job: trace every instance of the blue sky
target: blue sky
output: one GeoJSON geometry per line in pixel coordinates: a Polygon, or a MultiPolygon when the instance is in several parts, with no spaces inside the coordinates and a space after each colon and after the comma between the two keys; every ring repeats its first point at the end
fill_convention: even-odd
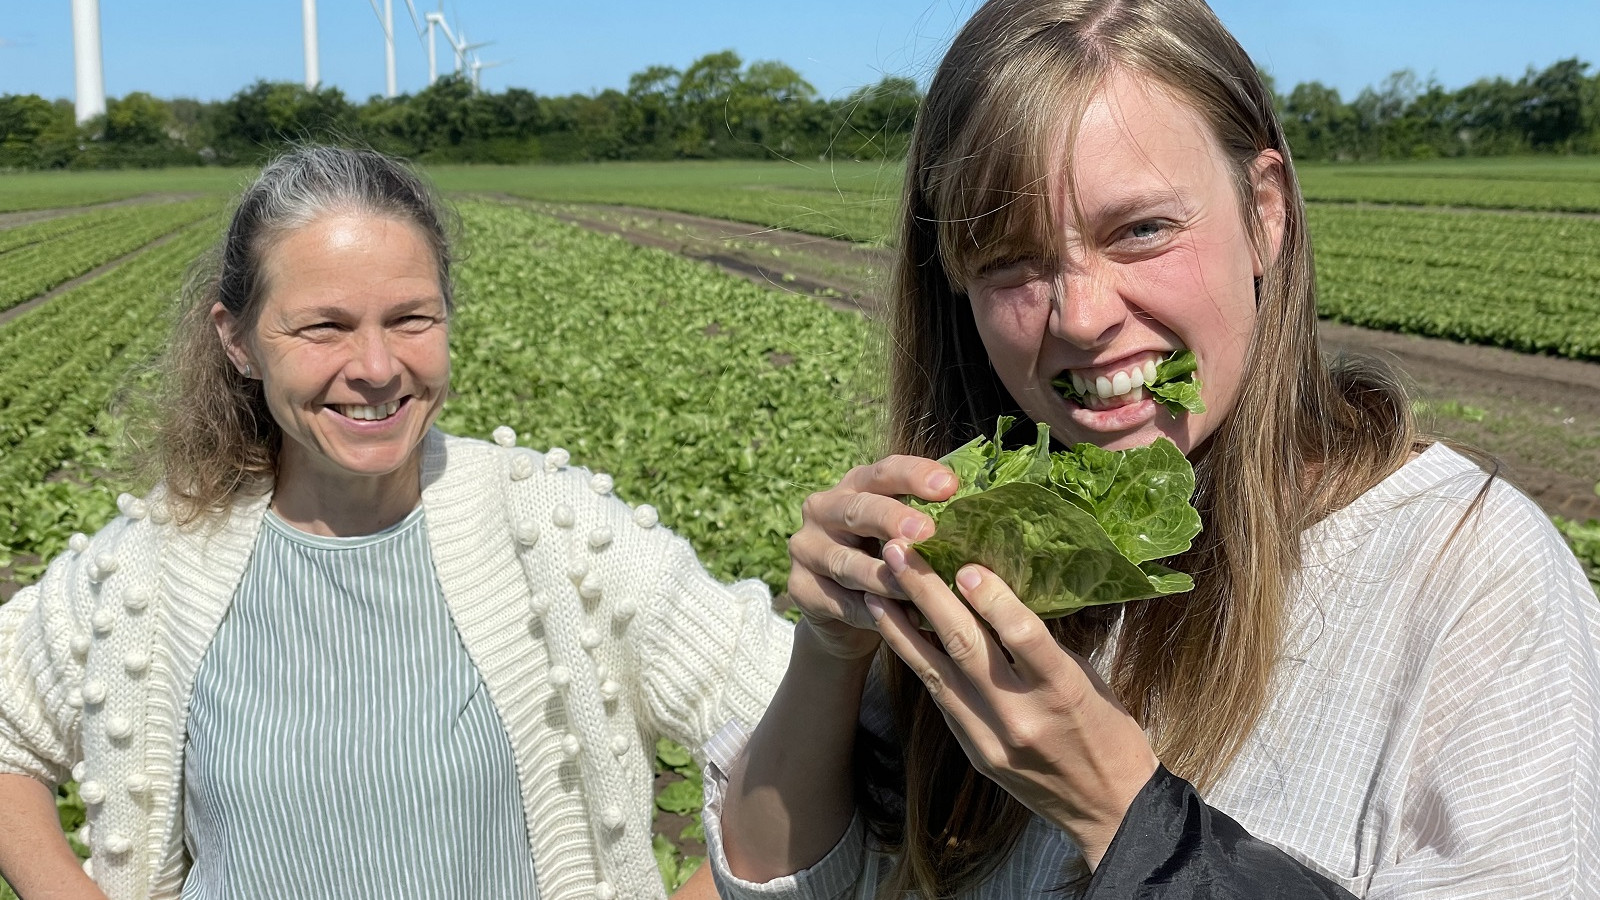
{"type": "MultiPolygon", "coordinates": [[[[547,96],[625,86],[629,74],[657,62],[682,68],[704,53],[731,48],[747,60],[779,59],[795,67],[825,96],[839,95],[893,73],[925,80],[952,36],[976,6],[976,0],[813,0],[803,3],[756,0],[567,0],[557,3],[522,0],[445,0],[445,12],[474,41],[494,41],[480,51],[482,60],[502,64],[482,72],[485,88],[525,87],[547,96]]],[[[1410,68],[1453,89],[1484,76],[1518,77],[1530,65],[1538,67],[1575,55],[1600,65],[1600,2],[1592,0],[1356,0],[1310,3],[1291,0],[1215,0],[1214,8],[1259,63],[1274,74],[1282,90],[1309,79],[1331,84],[1347,99],[1399,68],[1410,68]]],[[[302,80],[301,5],[295,0],[162,0],[101,0],[106,92],[113,97],[140,89],[163,97],[223,98],[257,79],[302,80]]],[[[49,97],[73,96],[70,0],[17,0],[0,19],[0,93],[36,93],[49,97]]],[[[383,53],[380,25],[369,0],[318,0],[322,79],[358,101],[384,90],[383,53]]],[[[401,0],[395,0],[398,83],[402,92],[419,90],[426,82],[426,53],[401,0]]],[[[441,68],[451,59],[440,41],[441,68]]],[[[440,0],[414,0],[422,10],[440,0]]]]}

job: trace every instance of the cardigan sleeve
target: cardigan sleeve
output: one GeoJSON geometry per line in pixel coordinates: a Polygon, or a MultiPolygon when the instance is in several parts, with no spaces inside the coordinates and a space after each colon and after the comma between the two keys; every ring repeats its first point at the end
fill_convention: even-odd
{"type": "Polygon", "coordinates": [[[77,732],[84,699],[84,664],[90,643],[88,607],[93,604],[95,587],[109,573],[110,555],[126,523],[119,519],[90,540],[77,536],[71,549],[53,560],[40,582],[23,589],[0,609],[0,772],[30,776],[52,786],[68,779],[79,752],[77,732]]]}
{"type": "Polygon", "coordinates": [[[661,561],[641,627],[632,638],[643,701],[643,723],[657,734],[678,741],[703,761],[705,746],[716,732],[732,720],[753,729],[774,693],[788,664],[793,626],[772,610],[769,590],[761,581],[749,580],[729,585],[718,581],[704,569],[687,540],[655,527],[661,561]]]}

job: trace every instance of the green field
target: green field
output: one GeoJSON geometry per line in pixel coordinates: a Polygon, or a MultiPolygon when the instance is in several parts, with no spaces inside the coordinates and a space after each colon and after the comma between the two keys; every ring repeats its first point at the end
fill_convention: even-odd
{"type": "Polygon", "coordinates": [[[1304,194],[1310,201],[1449,206],[1600,213],[1600,157],[1540,157],[1536,158],[1455,160],[1424,162],[1366,164],[1315,163],[1297,166],[1304,194]]]}
{"type": "Polygon", "coordinates": [[[0,213],[58,207],[72,207],[109,202],[155,192],[190,192],[228,194],[238,191],[247,181],[250,173],[242,170],[217,168],[174,168],[176,169],[46,172],[7,172],[0,175],[0,213]]]}
{"type": "Polygon", "coordinates": [[[882,243],[892,222],[903,170],[896,164],[836,162],[802,163],[764,162],[741,163],[687,162],[517,167],[436,167],[429,172],[447,191],[497,193],[553,202],[627,205],[669,210],[747,222],[866,243],[882,243]]]}
{"type": "MultiPolygon", "coordinates": [[[[800,499],[873,454],[882,382],[872,368],[881,339],[863,318],[730,278],[705,265],[556,222],[519,205],[471,198],[498,195],[566,203],[621,203],[690,212],[879,243],[892,216],[900,171],[880,164],[761,163],[434,169],[433,176],[460,201],[465,237],[460,310],[453,334],[454,391],[441,424],[456,433],[481,436],[509,423],[527,445],[567,447],[576,462],[612,473],[623,497],[657,505],[666,524],[688,537],[719,577],[760,577],[778,591],[788,567],[784,541],[797,522],[800,499]]],[[[0,176],[0,210],[77,206],[148,193],[200,192],[199,201],[90,210],[0,228],[0,309],[140,247],[130,260],[0,325],[0,579],[26,584],[73,531],[95,529],[115,513],[114,495],[129,486],[115,473],[123,424],[117,399],[161,344],[176,289],[186,267],[218,234],[223,198],[247,173],[223,170],[0,176]]],[[[1313,168],[1303,174],[1314,203],[1310,216],[1325,312],[1358,324],[1600,360],[1600,218],[1519,213],[1372,208],[1347,202],[1466,206],[1470,197],[1499,197],[1506,207],[1579,209],[1600,186],[1600,163],[1554,160],[1313,168]]],[[[661,766],[691,776],[657,802],[675,812],[693,805],[693,769],[675,748],[662,747],[661,766]]],[[[1589,565],[1600,567],[1600,524],[1562,523],[1589,565]]],[[[668,879],[687,874],[669,842],[659,850],[668,879]]]]}

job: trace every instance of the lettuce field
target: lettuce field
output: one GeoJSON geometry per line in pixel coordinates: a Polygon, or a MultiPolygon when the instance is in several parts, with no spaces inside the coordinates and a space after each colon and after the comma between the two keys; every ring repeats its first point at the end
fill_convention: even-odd
{"type": "MultiPolygon", "coordinates": [[[[867,318],[727,276],[713,267],[559,222],[514,200],[616,204],[674,210],[882,246],[888,233],[901,174],[895,166],[838,163],[816,168],[793,164],[641,164],[560,168],[441,168],[433,175],[458,201],[465,229],[459,312],[452,331],[453,391],[440,424],[453,433],[485,437],[498,425],[511,425],[524,445],[567,447],[576,462],[613,475],[619,495],[658,507],[664,523],[688,537],[719,577],[760,577],[779,592],[787,572],[786,538],[797,524],[800,499],[875,454],[881,405],[881,337],[867,318]]],[[[183,272],[219,234],[227,193],[249,176],[236,170],[9,175],[0,180],[0,600],[35,578],[73,531],[95,529],[115,514],[115,495],[134,487],[122,469],[125,426],[137,417],[139,388],[164,337],[183,272]]],[[[1587,162],[1515,162],[1307,168],[1304,172],[1325,315],[1355,324],[1587,361],[1600,361],[1600,218],[1582,214],[1600,209],[1600,166],[1587,162]]],[[[662,747],[661,768],[691,777],[660,795],[663,810],[686,813],[698,805],[692,767],[678,748],[662,747]]],[[[1560,523],[1593,569],[1600,569],[1600,523],[1560,523]]],[[[670,840],[658,847],[665,879],[679,882],[692,869],[670,840]]],[[[77,814],[68,790],[63,821],[77,814]]]]}

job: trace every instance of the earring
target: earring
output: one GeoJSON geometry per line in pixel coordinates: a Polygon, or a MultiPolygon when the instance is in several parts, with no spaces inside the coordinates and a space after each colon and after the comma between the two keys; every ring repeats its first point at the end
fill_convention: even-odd
{"type": "Polygon", "coordinates": [[[253,376],[253,370],[251,365],[247,363],[245,365],[242,373],[244,377],[248,379],[253,376]]]}

